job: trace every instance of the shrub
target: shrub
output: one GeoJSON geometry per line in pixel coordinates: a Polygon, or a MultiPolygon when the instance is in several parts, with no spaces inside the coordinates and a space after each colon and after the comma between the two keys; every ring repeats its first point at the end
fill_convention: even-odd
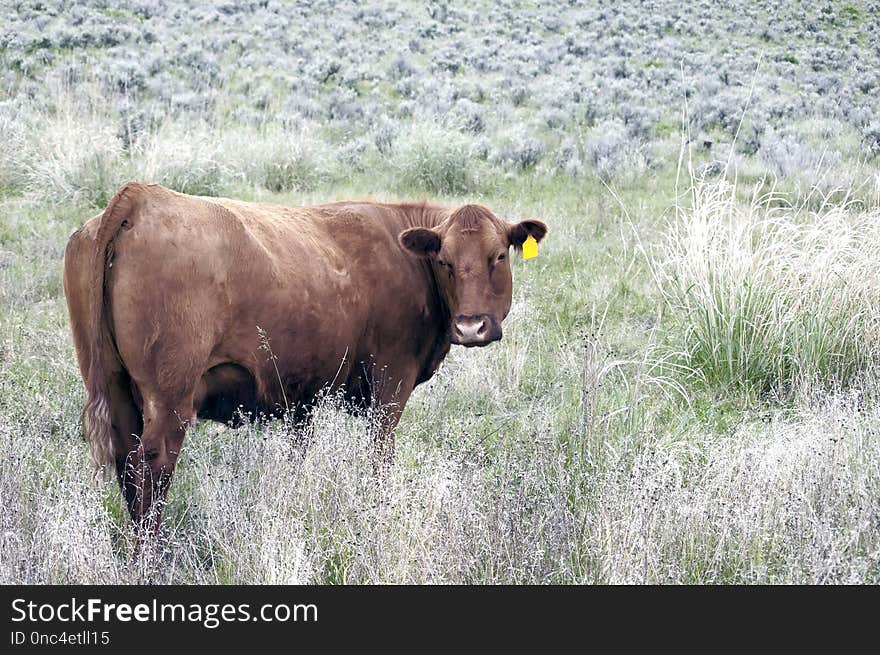
{"type": "Polygon", "coordinates": [[[458,126],[465,131],[477,134],[483,132],[486,126],[486,119],[484,109],[478,104],[465,98],[461,98],[456,103],[451,113],[453,122],[458,126]]]}
{"type": "Polygon", "coordinates": [[[580,174],[583,167],[580,154],[580,150],[577,143],[574,139],[566,139],[560,146],[557,152],[556,163],[559,169],[572,176],[576,176],[580,174]]]}
{"type": "Polygon", "coordinates": [[[870,157],[875,157],[880,156],[880,121],[875,121],[863,127],[862,134],[863,134],[862,145],[864,152],[870,157]]]}
{"type": "Polygon", "coordinates": [[[586,159],[602,179],[610,179],[624,172],[637,173],[644,171],[649,165],[641,142],[627,134],[626,128],[618,121],[606,121],[593,128],[585,139],[583,148],[586,159]]]}
{"type": "Polygon", "coordinates": [[[523,129],[510,133],[502,138],[500,143],[493,153],[491,158],[493,162],[523,170],[532,168],[544,157],[546,150],[544,143],[538,139],[528,134],[523,129]]]}
{"type": "Polygon", "coordinates": [[[759,156],[771,166],[776,174],[783,178],[796,177],[801,177],[809,181],[815,180],[827,165],[839,163],[840,154],[821,147],[814,147],[793,136],[786,136],[780,137],[774,134],[769,136],[758,152],[759,156]]]}
{"type": "Polygon", "coordinates": [[[26,141],[25,131],[22,125],[11,116],[3,112],[4,107],[0,106],[0,133],[4,134],[0,142],[0,193],[22,189],[26,182],[26,176],[19,156],[26,141]]]}

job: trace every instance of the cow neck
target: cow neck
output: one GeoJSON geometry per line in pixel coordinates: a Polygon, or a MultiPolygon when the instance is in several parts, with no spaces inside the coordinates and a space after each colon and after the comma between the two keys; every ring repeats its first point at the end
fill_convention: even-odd
{"type": "MultiPolygon", "coordinates": [[[[430,261],[426,260],[421,263],[421,267],[428,281],[434,307],[432,309],[438,314],[436,318],[441,320],[442,331],[448,339],[450,335],[450,310],[444,298],[436,278],[435,271],[430,261]]],[[[435,229],[448,218],[448,212],[443,209],[425,204],[413,208],[407,213],[408,227],[420,227],[435,229]]]]}
{"type": "MultiPolygon", "coordinates": [[[[428,260],[421,262],[421,269],[425,276],[430,296],[430,309],[433,320],[438,329],[436,338],[432,346],[419,377],[426,379],[431,376],[447,354],[451,346],[451,313],[438,284],[432,264],[428,260]]],[[[427,205],[422,205],[407,212],[407,219],[408,227],[423,227],[432,229],[437,227],[449,217],[445,210],[427,205]]]]}

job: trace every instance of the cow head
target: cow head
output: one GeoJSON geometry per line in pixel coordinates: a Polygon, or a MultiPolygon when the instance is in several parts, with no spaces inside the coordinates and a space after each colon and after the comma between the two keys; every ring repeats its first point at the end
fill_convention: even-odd
{"type": "Polygon", "coordinates": [[[509,247],[519,250],[530,235],[540,242],[548,230],[543,222],[533,219],[511,224],[501,220],[486,208],[478,205],[465,205],[455,211],[435,228],[416,227],[403,231],[399,236],[400,243],[405,250],[430,262],[440,293],[447,305],[451,320],[450,331],[452,343],[467,346],[483,346],[502,338],[501,324],[510,310],[512,295],[512,279],[509,261],[509,247]]]}

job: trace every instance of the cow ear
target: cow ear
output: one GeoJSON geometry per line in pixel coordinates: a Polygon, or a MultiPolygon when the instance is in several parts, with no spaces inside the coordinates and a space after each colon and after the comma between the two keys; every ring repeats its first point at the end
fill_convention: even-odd
{"type": "Polygon", "coordinates": [[[519,249],[527,238],[531,235],[538,243],[544,238],[548,231],[547,226],[542,221],[535,219],[528,219],[518,223],[508,225],[508,237],[511,245],[519,249]]]}
{"type": "Polygon", "coordinates": [[[440,250],[441,240],[439,234],[433,230],[421,227],[417,227],[406,230],[399,234],[398,240],[403,248],[412,254],[422,257],[431,257],[437,254],[440,250]]]}

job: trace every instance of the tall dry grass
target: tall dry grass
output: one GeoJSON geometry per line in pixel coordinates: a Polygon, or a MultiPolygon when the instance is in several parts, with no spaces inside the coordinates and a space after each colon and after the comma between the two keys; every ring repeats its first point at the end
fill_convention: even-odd
{"type": "Polygon", "coordinates": [[[92,484],[78,420],[80,394],[65,339],[50,332],[40,343],[17,329],[8,331],[0,392],[0,582],[44,584],[52,582],[305,583],[732,583],[880,582],[880,409],[873,391],[823,395],[792,409],[767,410],[761,417],[745,418],[731,433],[721,434],[686,416],[675,434],[657,420],[656,372],[651,361],[628,364],[615,359],[601,340],[582,353],[584,370],[561,369],[552,395],[526,384],[536,375],[530,352],[540,331],[520,306],[521,318],[505,348],[453,355],[442,375],[412,399],[399,434],[396,466],[378,483],[370,467],[371,422],[346,415],[332,398],[325,400],[312,426],[302,429],[280,422],[233,429],[208,423],[188,435],[167,507],[163,539],[139,554],[115,483],[92,484]],[[589,416],[566,423],[573,388],[593,394],[589,416]],[[486,396],[486,372],[510,385],[486,396]]]}

